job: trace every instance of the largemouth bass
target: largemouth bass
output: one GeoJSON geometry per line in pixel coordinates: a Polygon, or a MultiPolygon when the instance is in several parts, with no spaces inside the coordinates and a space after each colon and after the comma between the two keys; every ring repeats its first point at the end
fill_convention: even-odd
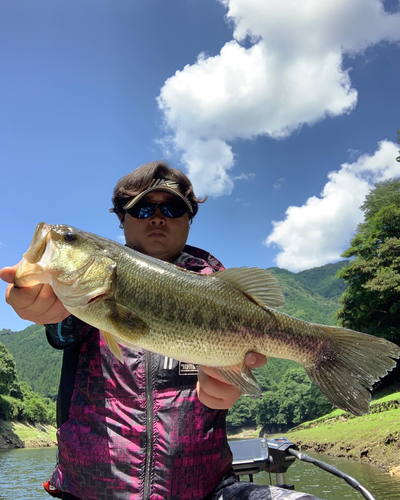
{"type": "Polygon", "coordinates": [[[284,305],[284,298],[277,279],[268,271],[254,268],[234,268],[207,275],[201,275],[145,255],[108,239],[64,225],[49,225],[41,222],[37,227],[31,244],[18,267],[14,283],[16,287],[30,286],[38,283],[49,283],[58,297],[70,313],[101,331],[110,350],[123,362],[119,343],[135,349],[141,348],[182,361],[214,367],[230,382],[247,394],[260,396],[261,392],[254,376],[244,363],[245,354],[253,350],[268,356],[293,360],[302,365],[310,378],[335,406],[360,416],[369,411],[370,391],[373,384],[393,369],[400,354],[398,346],[384,339],[342,328],[313,324],[294,318],[275,310],[284,305]]]}

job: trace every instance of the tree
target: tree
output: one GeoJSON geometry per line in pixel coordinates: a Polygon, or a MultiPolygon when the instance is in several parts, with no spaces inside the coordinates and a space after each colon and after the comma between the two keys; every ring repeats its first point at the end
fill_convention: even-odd
{"type": "Polygon", "coordinates": [[[0,394],[9,395],[17,379],[17,375],[15,362],[13,356],[9,353],[4,344],[0,343],[0,394]]]}
{"type": "Polygon", "coordinates": [[[400,344],[400,178],[377,183],[367,196],[361,208],[364,212],[364,222],[360,224],[349,248],[343,253],[343,257],[354,257],[353,261],[346,267],[339,271],[338,277],[343,278],[349,285],[341,298],[342,306],[337,315],[342,326],[385,338],[400,344]]]}
{"type": "Polygon", "coordinates": [[[256,403],[254,399],[242,395],[233,407],[228,413],[226,421],[228,426],[235,428],[245,426],[249,426],[253,425],[256,419],[256,403]]]}
{"type": "Polygon", "coordinates": [[[283,376],[277,387],[264,393],[262,399],[257,403],[256,412],[256,421],[258,425],[286,425],[290,428],[307,420],[312,420],[332,411],[333,407],[317,387],[313,385],[303,368],[300,367],[287,370],[283,376]]]}
{"type": "Polygon", "coordinates": [[[53,424],[55,423],[55,403],[49,399],[42,396],[34,392],[30,386],[25,382],[21,382],[21,390],[23,397],[23,403],[19,417],[19,419],[33,423],[38,422],[44,424],[48,423],[53,424]]]}
{"type": "Polygon", "coordinates": [[[9,420],[17,419],[20,420],[26,420],[32,423],[38,422],[55,424],[55,403],[49,399],[42,396],[34,392],[28,384],[24,382],[20,383],[18,379],[15,362],[13,356],[9,353],[4,344],[0,343],[0,419],[9,420]]]}
{"type": "MultiPolygon", "coordinates": [[[[400,130],[397,131],[398,136],[397,141],[399,145],[400,143],[400,130]]],[[[400,157],[399,155],[396,159],[399,163],[400,161],[400,157]]],[[[400,151],[399,152],[400,154],[400,151]]]]}
{"type": "Polygon", "coordinates": [[[16,394],[22,396],[21,389],[17,376],[16,365],[13,357],[2,343],[0,343],[0,418],[6,420],[17,418],[21,412],[22,406],[22,402],[18,402],[15,398],[16,394]]]}
{"type": "Polygon", "coordinates": [[[271,424],[287,424],[287,420],[281,411],[282,395],[280,391],[267,391],[263,396],[261,400],[258,405],[258,409],[256,417],[256,421],[258,425],[271,424]]]}

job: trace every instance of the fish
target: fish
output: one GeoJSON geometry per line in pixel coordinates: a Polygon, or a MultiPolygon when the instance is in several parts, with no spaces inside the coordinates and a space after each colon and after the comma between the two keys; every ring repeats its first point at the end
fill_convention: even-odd
{"type": "Polygon", "coordinates": [[[214,367],[231,383],[250,396],[258,396],[262,394],[254,374],[243,362],[247,352],[254,351],[268,356],[293,360],[303,367],[313,383],[317,385],[333,405],[358,416],[368,413],[373,385],[394,368],[400,355],[400,348],[388,340],[343,328],[309,323],[278,311],[285,303],[284,295],[276,277],[265,269],[245,267],[225,269],[209,275],[196,273],[138,252],[112,240],[64,224],[53,225],[42,222],[37,225],[32,241],[17,268],[14,283],[15,287],[31,286],[40,283],[50,283],[56,295],[71,314],[100,330],[110,351],[123,363],[120,344],[136,350],[143,349],[184,362],[214,367]]]}

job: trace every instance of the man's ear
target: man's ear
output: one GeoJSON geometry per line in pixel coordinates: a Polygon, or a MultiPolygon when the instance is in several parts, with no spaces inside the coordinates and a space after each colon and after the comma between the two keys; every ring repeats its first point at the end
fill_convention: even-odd
{"type": "Polygon", "coordinates": [[[118,218],[120,222],[119,228],[124,229],[124,224],[125,214],[117,214],[118,218]]]}

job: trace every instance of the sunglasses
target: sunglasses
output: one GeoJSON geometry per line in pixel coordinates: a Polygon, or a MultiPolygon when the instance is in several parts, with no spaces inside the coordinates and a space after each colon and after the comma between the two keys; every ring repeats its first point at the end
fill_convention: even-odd
{"type": "Polygon", "coordinates": [[[182,217],[185,213],[189,213],[189,208],[183,200],[177,198],[165,202],[160,204],[156,204],[148,201],[140,201],[127,210],[126,208],[126,213],[137,219],[145,219],[150,217],[153,215],[157,208],[159,208],[163,215],[169,218],[178,218],[182,217]]]}

